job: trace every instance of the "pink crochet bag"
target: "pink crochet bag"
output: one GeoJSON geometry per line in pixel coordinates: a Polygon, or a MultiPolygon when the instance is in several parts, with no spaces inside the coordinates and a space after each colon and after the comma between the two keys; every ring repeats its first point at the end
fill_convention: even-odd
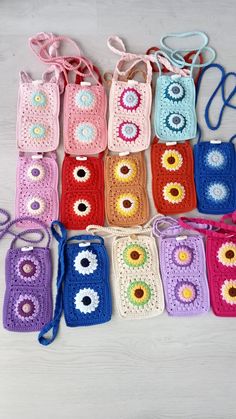
{"type": "Polygon", "coordinates": [[[59,123],[58,119],[59,111],[59,88],[52,72],[52,77],[48,80],[48,73],[44,73],[42,80],[33,80],[26,72],[20,72],[20,82],[18,98],[17,123],[16,131],[17,143],[19,150],[26,152],[46,152],[55,150],[58,146],[59,142],[59,123]]]}
{"type": "Polygon", "coordinates": [[[113,75],[110,92],[109,105],[108,142],[108,146],[109,150],[117,152],[136,152],[144,150],[148,148],[150,143],[151,130],[150,123],[150,117],[152,98],[151,84],[152,74],[152,68],[150,62],[153,57],[146,55],[139,55],[127,53],[124,45],[121,39],[116,36],[112,36],[107,41],[108,47],[115,53],[121,56],[117,64],[113,75]],[[140,82],[132,78],[127,81],[131,73],[137,66],[143,64],[146,66],[146,78],[145,82],[140,82]],[[112,44],[118,44],[117,48],[112,44]]]}
{"type": "Polygon", "coordinates": [[[236,223],[236,212],[223,216],[219,222],[207,219],[182,217],[178,220],[180,225],[186,229],[192,229],[206,235],[206,256],[208,279],[212,309],[217,316],[236,317],[236,226],[229,225],[224,222],[227,218],[236,223]],[[208,226],[208,230],[203,224],[208,226]]]}
{"type": "MultiPolygon", "coordinates": [[[[47,224],[50,225],[52,221],[58,218],[58,193],[57,189],[58,183],[58,168],[56,160],[56,153],[49,153],[46,155],[39,154],[33,155],[27,155],[23,153],[20,153],[17,165],[16,188],[16,218],[23,217],[34,217],[47,224]]],[[[25,221],[20,223],[21,226],[28,226],[32,227],[32,222],[25,221]]]]}
{"type": "Polygon", "coordinates": [[[99,71],[88,59],[82,56],[79,48],[75,42],[69,38],[62,36],[55,36],[52,34],[39,34],[30,39],[30,44],[34,52],[40,60],[56,67],[61,79],[64,79],[66,84],[64,102],[64,125],[63,129],[64,141],[64,149],[66,153],[74,155],[89,155],[99,153],[105,150],[107,143],[107,130],[106,117],[107,101],[106,94],[99,71]],[[51,48],[58,49],[62,42],[69,44],[75,51],[76,55],[57,55],[51,56],[51,48]],[[75,74],[76,78],[75,83],[70,83],[67,75],[71,73],[75,74]]]}

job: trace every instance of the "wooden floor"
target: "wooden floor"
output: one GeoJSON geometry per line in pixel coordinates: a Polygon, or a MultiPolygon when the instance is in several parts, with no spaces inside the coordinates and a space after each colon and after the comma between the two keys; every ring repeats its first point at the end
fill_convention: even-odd
{"type": "MultiPolygon", "coordinates": [[[[47,349],[37,343],[36,334],[10,333],[0,328],[0,419],[69,419],[236,419],[236,361],[236,319],[216,318],[211,312],[203,317],[183,318],[172,318],[165,315],[145,321],[125,321],[119,318],[115,306],[112,322],[102,326],[79,329],[67,329],[62,319],[59,338],[47,349]]],[[[47,31],[70,36],[78,41],[85,54],[94,60],[104,71],[113,69],[117,58],[106,46],[107,36],[118,33],[126,42],[130,51],[143,53],[148,47],[159,44],[160,36],[168,32],[202,30],[207,32],[218,54],[218,60],[230,70],[236,70],[236,40],[235,23],[236,5],[235,0],[178,0],[136,0],[89,0],[0,0],[0,205],[14,214],[15,174],[17,153],[16,148],[15,129],[18,74],[21,68],[30,72],[38,79],[44,67],[34,57],[27,44],[30,36],[40,31],[47,31]]],[[[235,112],[227,111],[221,129],[216,133],[208,133],[203,125],[205,138],[221,138],[226,140],[236,132],[235,112]]],[[[9,237],[0,242],[0,304],[1,308],[5,289],[4,276],[4,258],[9,245],[9,237]]],[[[201,104],[216,82],[216,77],[212,73],[202,92],[201,104]]],[[[203,109],[202,104],[198,108],[199,118],[202,119],[203,109]]],[[[150,191],[150,166],[148,162],[148,179],[150,191]]],[[[53,250],[56,257],[56,243],[53,250]]],[[[149,151],[146,157],[149,163],[149,151]]]]}

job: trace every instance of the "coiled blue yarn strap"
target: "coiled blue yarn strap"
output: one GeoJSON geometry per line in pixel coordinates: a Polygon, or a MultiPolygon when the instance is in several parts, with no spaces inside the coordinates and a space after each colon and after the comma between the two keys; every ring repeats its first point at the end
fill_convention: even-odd
{"type": "MultiPolygon", "coordinates": [[[[203,69],[198,81],[196,88],[196,104],[198,97],[202,80],[205,73],[210,69],[214,68],[219,70],[221,74],[221,78],[219,82],[214,91],[210,97],[208,101],[204,112],[204,116],[206,123],[207,127],[213,131],[216,131],[221,125],[222,120],[225,109],[228,107],[232,109],[236,109],[236,106],[231,103],[232,98],[236,95],[236,84],[228,95],[226,93],[226,83],[228,78],[232,76],[236,78],[236,72],[231,72],[227,73],[222,65],[215,63],[209,65],[203,69]],[[218,119],[215,125],[211,122],[210,117],[210,110],[213,103],[219,91],[221,92],[221,97],[223,103],[219,113],[218,119]]],[[[201,139],[201,129],[198,125],[198,143],[201,139]]],[[[234,141],[235,135],[230,139],[230,142],[234,141]]]]}
{"type": "Polygon", "coordinates": [[[43,327],[38,336],[38,340],[40,344],[46,346],[52,343],[56,337],[58,332],[60,321],[62,315],[63,309],[63,283],[65,272],[65,248],[67,241],[67,232],[63,224],[58,221],[54,221],[51,226],[51,230],[54,237],[58,242],[58,263],[57,286],[57,291],[55,307],[53,318],[50,322],[43,327]],[[52,330],[52,335],[48,338],[44,336],[48,331],[52,330]],[[58,233],[54,227],[58,226],[61,234],[58,233]]]}

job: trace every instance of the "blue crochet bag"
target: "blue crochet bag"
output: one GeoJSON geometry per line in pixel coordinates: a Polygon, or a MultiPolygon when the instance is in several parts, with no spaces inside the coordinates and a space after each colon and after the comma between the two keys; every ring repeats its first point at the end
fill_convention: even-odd
{"type": "MultiPolygon", "coordinates": [[[[199,212],[209,214],[226,214],[234,211],[236,207],[236,162],[235,147],[233,143],[234,135],[228,142],[216,140],[208,141],[201,141],[201,130],[199,126],[199,136],[197,144],[194,147],[195,180],[199,212]]],[[[224,110],[228,107],[236,109],[236,107],[229,102],[236,93],[235,87],[227,97],[226,94],[226,82],[229,76],[236,75],[235,73],[226,73],[223,67],[218,64],[211,64],[203,70],[198,82],[197,89],[197,97],[203,76],[208,69],[218,69],[221,74],[221,79],[206,105],[204,117],[208,128],[214,131],[220,127],[224,110]],[[223,104],[218,117],[217,123],[214,126],[210,119],[210,110],[213,102],[219,90],[221,91],[223,104]]]]}
{"type": "Polygon", "coordinates": [[[166,141],[179,141],[191,139],[195,137],[197,132],[197,121],[195,107],[195,85],[193,77],[193,69],[207,66],[207,63],[197,63],[198,58],[203,52],[207,51],[211,52],[212,57],[210,58],[208,63],[212,62],[215,57],[215,52],[212,48],[208,47],[208,38],[203,32],[188,32],[184,33],[168,34],[160,39],[161,49],[154,54],[154,58],[159,70],[159,75],[156,86],[154,123],[156,136],[161,140],[166,141]],[[167,38],[176,38],[191,37],[193,36],[200,36],[203,40],[202,46],[197,50],[191,63],[185,60],[182,53],[190,52],[190,49],[181,49],[173,50],[164,43],[167,38]],[[175,73],[171,75],[162,75],[161,64],[163,64],[169,71],[175,73]],[[185,68],[190,66],[190,70],[185,68]]]}
{"type": "Polygon", "coordinates": [[[58,242],[58,261],[57,294],[53,320],[44,327],[39,334],[39,342],[43,345],[48,345],[54,341],[58,332],[61,315],[64,309],[65,322],[67,326],[71,327],[86,326],[104,323],[111,319],[112,307],[109,279],[109,261],[103,238],[99,236],[87,235],[76,235],[67,239],[67,231],[61,222],[54,221],[51,228],[52,233],[58,242]],[[52,329],[52,336],[49,338],[43,336],[52,329]],[[58,228],[59,232],[57,232],[56,227],[58,228]]]}

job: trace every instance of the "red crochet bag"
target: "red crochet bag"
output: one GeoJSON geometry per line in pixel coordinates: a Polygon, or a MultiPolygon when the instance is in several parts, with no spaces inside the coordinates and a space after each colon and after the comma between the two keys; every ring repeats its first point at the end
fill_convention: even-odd
{"type": "Polygon", "coordinates": [[[81,230],[85,229],[88,225],[93,224],[104,225],[104,176],[103,153],[102,153],[97,157],[74,157],[66,154],[62,166],[62,192],[60,204],[60,221],[64,224],[67,229],[81,230]]]}

